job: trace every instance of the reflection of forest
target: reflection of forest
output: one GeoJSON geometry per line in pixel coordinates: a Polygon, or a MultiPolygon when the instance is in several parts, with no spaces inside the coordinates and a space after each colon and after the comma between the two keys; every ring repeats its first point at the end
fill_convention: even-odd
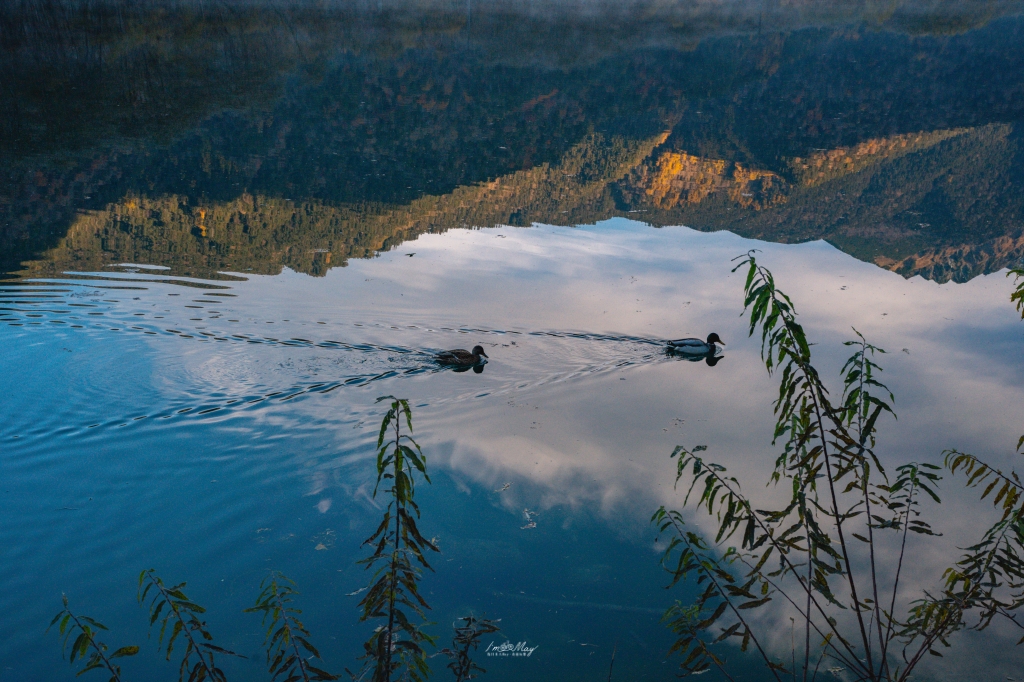
{"type": "Polygon", "coordinates": [[[321,5],[287,4],[275,12],[226,5],[197,19],[183,2],[159,15],[114,13],[103,3],[84,3],[94,14],[62,24],[43,12],[1,13],[7,38],[0,154],[0,269],[42,274],[127,261],[169,265],[182,272],[205,275],[220,269],[274,273],[284,266],[313,274],[430,231],[501,224],[586,223],[617,215],[786,242],[825,238],[853,255],[899,272],[960,281],[1013,264],[1024,255],[1024,154],[1018,122],[1024,118],[1024,19],[990,17],[1014,9],[1010,2],[955,14],[942,2],[916,14],[899,3],[887,17],[864,16],[840,3],[835,28],[801,28],[792,14],[774,17],[787,31],[755,29],[743,13],[660,23],[661,31],[643,33],[644,19],[620,12],[610,30],[593,16],[572,24],[579,46],[571,60],[564,44],[510,52],[509,38],[567,29],[565,16],[527,16],[512,22],[497,9],[468,18],[457,12],[429,14],[430,21],[353,11],[325,15],[321,5]],[[60,41],[34,32],[45,17],[63,27],[60,41]]]}
{"type": "Polygon", "coordinates": [[[777,173],[754,173],[737,163],[719,162],[711,174],[708,161],[694,159],[666,178],[664,158],[675,156],[671,151],[646,162],[617,187],[619,202],[633,206],[650,205],[643,219],[658,225],[683,224],[729,230],[744,236],[778,242],[797,242],[824,238],[852,255],[909,276],[917,274],[940,281],[962,281],[1018,263],[1024,256],[1024,154],[1018,125],[993,124],[976,128],[951,129],[865,141],[853,147],[837,148],[794,159],[777,173]]]}
{"type": "Polygon", "coordinates": [[[244,194],[228,201],[193,204],[187,195],[166,195],[153,199],[133,195],[116,204],[80,215],[56,248],[46,253],[46,259],[29,263],[31,275],[50,275],[65,270],[96,270],[108,264],[126,262],[163,264],[184,275],[211,276],[218,270],[249,271],[274,275],[284,266],[313,275],[322,274],[331,266],[344,265],[347,258],[365,258],[426,232],[442,232],[450,228],[505,224],[522,225],[541,216],[557,216],[557,222],[579,224],[616,214],[616,209],[608,191],[610,182],[622,177],[645,158],[665,136],[634,142],[593,135],[567,153],[559,165],[544,164],[488,182],[461,187],[441,197],[427,196],[403,205],[369,204],[336,206],[316,199],[301,201],[268,196],[244,194]]]}

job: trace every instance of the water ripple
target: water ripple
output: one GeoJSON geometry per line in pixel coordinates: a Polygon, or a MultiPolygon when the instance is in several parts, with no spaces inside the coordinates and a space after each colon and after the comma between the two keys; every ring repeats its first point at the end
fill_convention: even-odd
{"type": "MultiPolygon", "coordinates": [[[[531,344],[529,363],[512,355],[497,360],[518,363],[513,376],[483,386],[473,381],[465,390],[434,395],[428,401],[436,406],[498,396],[664,361],[663,339],[572,330],[518,330],[459,325],[439,326],[360,321],[332,322],[330,336],[298,332],[296,325],[316,330],[318,326],[289,320],[263,320],[286,332],[274,335],[228,328],[224,324],[237,325],[245,315],[229,308],[230,286],[182,278],[78,273],[64,280],[25,281],[0,285],[0,321],[14,327],[53,325],[67,329],[67,333],[95,335],[109,333],[176,339],[173,349],[160,348],[164,385],[150,405],[143,403],[138,410],[100,419],[84,418],[93,404],[110,404],[107,382],[77,382],[58,410],[30,424],[8,424],[5,430],[29,437],[64,436],[84,431],[129,428],[156,420],[220,420],[229,416],[250,413],[281,403],[305,400],[343,389],[354,389],[450,371],[433,361],[441,346],[384,343],[337,334],[347,328],[354,337],[397,331],[423,341],[426,335],[470,335],[495,340],[488,345],[523,351],[525,342],[531,344]],[[178,377],[166,368],[185,363],[191,347],[213,343],[234,351],[203,355],[205,364],[178,377]],[[201,298],[181,298],[182,287],[205,290],[201,298]],[[110,298],[110,291],[141,293],[137,296],[110,298]],[[181,318],[185,315],[206,314],[208,318],[181,318]]],[[[117,355],[106,359],[113,374],[120,361],[117,355]]]]}

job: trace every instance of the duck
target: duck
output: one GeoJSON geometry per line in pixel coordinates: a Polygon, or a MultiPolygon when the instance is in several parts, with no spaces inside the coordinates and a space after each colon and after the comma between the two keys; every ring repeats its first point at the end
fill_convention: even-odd
{"type": "Polygon", "coordinates": [[[672,353],[677,353],[697,357],[714,357],[719,349],[716,344],[726,345],[716,333],[712,333],[708,335],[706,342],[696,338],[686,338],[668,341],[667,350],[672,353]]]}
{"type": "Polygon", "coordinates": [[[464,349],[456,349],[444,351],[440,353],[436,356],[436,360],[439,364],[460,367],[469,367],[482,365],[484,361],[480,358],[488,358],[488,357],[481,345],[475,345],[471,352],[464,349]]]}

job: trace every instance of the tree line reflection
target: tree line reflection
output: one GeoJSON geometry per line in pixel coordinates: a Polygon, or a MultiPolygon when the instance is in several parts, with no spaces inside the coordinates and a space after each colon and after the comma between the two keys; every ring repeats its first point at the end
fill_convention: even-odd
{"type": "Polygon", "coordinates": [[[469,19],[464,3],[332,8],[302,3],[201,7],[183,2],[130,10],[110,3],[26,3],[5,8],[5,101],[0,133],[6,172],[0,180],[0,271],[37,275],[127,261],[169,265],[186,274],[206,275],[221,270],[274,273],[285,267],[315,275],[428,232],[497,225],[582,224],[624,215],[657,226],[681,224],[780,242],[826,239],[850,254],[904,274],[959,281],[1016,264],[1024,254],[1020,132],[1024,26],[1014,4],[921,8],[901,3],[887,19],[838,3],[827,16],[778,11],[738,9],[716,15],[617,13],[526,12],[501,3],[480,4],[469,19]],[[548,37],[572,29],[576,49],[548,37]]]}

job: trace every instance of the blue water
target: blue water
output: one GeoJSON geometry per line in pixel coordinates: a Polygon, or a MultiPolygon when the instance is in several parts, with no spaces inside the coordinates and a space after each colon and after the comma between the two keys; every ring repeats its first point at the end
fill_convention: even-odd
{"type": "MultiPolygon", "coordinates": [[[[424,584],[437,634],[466,612],[501,619],[504,637],[539,647],[529,659],[483,659],[490,679],[590,679],[607,674],[613,648],[620,679],[666,679],[675,664],[665,660],[671,634],[658,621],[667,604],[692,594],[686,586],[667,592],[649,516],[660,503],[682,503],[672,486],[672,446],[704,444],[758,493],[771,465],[771,382],[760,365],[756,340],[746,339],[738,275],[729,274],[730,258],[755,245],[793,296],[819,349],[821,367],[837,371],[850,324],[891,352],[883,361],[901,419],[882,428],[893,457],[934,459],[949,445],[1005,458],[1016,435],[1015,410],[1024,392],[1019,363],[1024,330],[1008,299],[1011,283],[999,273],[960,285],[905,279],[843,255],[825,243],[783,246],[617,220],[587,228],[505,228],[427,236],[374,260],[356,262],[319,280],[295,274],[208,283],[221,289],[196,289],[183,279],[130,269],[5,285],[3,394],[17,397],[2,426],[6,559],[0,578],[9,637],[4,642],[5,679],[71,679],[54,637],[41,634],[64,592],[74,607],[111,627],[110,644],[143,643],[143,654],[125,663],[126,677],[155,679],[168,676],[133,596],[138,572],[152,566],[168,581],[188,580],[188,594],[209,609],[209,625],[221,644],[249,657],[224,663],[230,675],[255,679],[262,665],[257,618],[243,615],[267,569],[281,569],[298,583],[304,615],[330,671],[353,666],[369,626],[358,622],[355,592],[368,581],[356,562],[380,512],[371,495],[379,394],[409,397],[434,484],[418,488],[425,536],[436,536],[442,550],[424,584]],[[653,342],[713,329],[728,342],[725,359],[714,367],[667,358],[653,342]],[[482,343],[492,358],[482,374],[437,371],[423,352],[482,343]]],[[[970,501],[953,487],[941,524],[951,544],[975,529],[955,511],[970,501]]]]}
{"type": "MultiPolygon", "coordinates": [[[[1021,470],[1014,447],[1024,428],[1024,329],[1006,272],[1024,263],[1024,3],[892,3],[576,3],[551,0],[312,2],[54,0],[0,6],[0,643],[0,682],[61,682],[76,677],[48,623],[66,595],[73,610],[104,622],[108,646],[142,645],[140,655],[123,661],[124,682],[174,679],[135,596],[139,572],[151,568],[204,606],[215,642],[244,656],[222,659],[229,680],[266,680],[259,618],[247,613],[268,570],[284,571],[301,593],[297,603],[329,672],[351,670],[375,624],[359,622],[357,605],[371,576],[357,564],[384,508],[373,493],[376,438],[387,394],[408,398],[432,482],[417,487],[422,533],[441,547],[423,581],[432,633],[444,647],[457,619],[470,613],[501,621],[476,656],[491,681],[671,680],[680,662],[661,616],[672,603],[693,601],[695,581],[669,585],[651,515],[662,505],[682,510],[685,491],[675,489],[672,448],[706,446],[706,457],[727,467],[758,506],[789,498],[767,483],[780,448],[771,444],[777,390],[742,314],[743,275],[730,270],[751,248],[795,302],[821,372],[833,392],[856,330],[877,346],[899,419],[882,418],[877,451],[887,469],[912,461],[940,463],[947,447],[972,452],[996,467],[1021,470]],[[728,343],[716,366],[665,355],[665,340],[716,332],[728,343]],[[479,345],[490,357],[482,371],[454,372],[433,362],[437,351],[479,345]],[[485,655],[507,641],[533,650],[528,658],[485,655]]],[[[960,476],[940,483],[942,503],[921,506],[941,537],[912,540],[899,606],[940,585],[942,573],[998,516],[960,476]]],[[[1024,662],[1017,634],[1002,621],[982,633],[959,632],[945,658],[921,666],[921,680],[1018,679],[1024,662]]],[[[753,616],[773,657],[790,661],[797,627],[777,601],[753,616]]],[[[768,680],[755,658],[729,643],[717,647],[735,680],[768,680]]],[[[875,549],[883,572],[892,570],[900,549],[886,536],[875,549]]],[[[714,521],[690,506],[684,516],[695,531],[714,531],[714,521]]],[[[853,680],[826,660],[820,679],[853,680]]],[[[434,657],[434,679],[446,679],[444,657],[434,657]]]]}

